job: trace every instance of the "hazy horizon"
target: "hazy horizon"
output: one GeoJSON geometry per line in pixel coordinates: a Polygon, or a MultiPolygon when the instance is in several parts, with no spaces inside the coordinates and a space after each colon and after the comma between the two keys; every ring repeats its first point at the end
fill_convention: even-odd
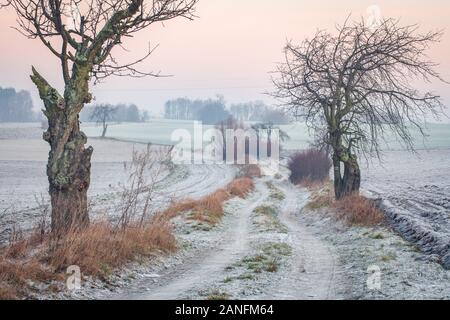
{"type": "MultiPolygon", "coordinates": [[[[129,78],[109,78],[103,83],[91,88],[97,102],[118,103],[133,103],[155,115],[161,113],[165,101],[175,97],[206,98],[221,93],[230,104],[258,99],[272,104],[273,100],[263,93],[272,89],[269,73],[274,70],[277,63],[283,60],[283,47],[287,39],[299,42],[319,29],[333,30],[335,24],[342,23],[350,13],[354,20],[366,16],[372,5],[377,5],[384,17],[399,18],[403,24],[419,23],[423,31],[443,29],[445,33],[441,43],[434,45],[429,52],[432,59],[440,64],[441,75],[446,79],[450,80],[450,63],[447,58],[450,53],[450,23],[447,19],[450,3],[443,0],[409,1],[407,5],[402,1],[364,1],[348,0],[336,2],[331,1],[257,0],[238,1],[234,0],[200,0],[197,9],[198,18],[194,21],[178,20],[142,32],[126,43],[130,52],[116,51],[122,62],[128,62],[145,54],[149,43],[160,46],[152,56],[141,65],[142,70],[160,71],[174,77],[137,79],[129,78]]],[[[0,87],[9,87],[31,91],[35,108],[42,107],[37,92],[29,78],[32,64],[56,87],[61,88],[62,82],[58,62],[38,40],[28,40],[9,26],[15,26],[14,15],[10,9],[0,10],[0,48],[3,58],[0,62],[0,87]]],[[[440,83],[432,86],[433,90],[441,95],[446,105],[450,105],[450,86],[440,83]]]]}

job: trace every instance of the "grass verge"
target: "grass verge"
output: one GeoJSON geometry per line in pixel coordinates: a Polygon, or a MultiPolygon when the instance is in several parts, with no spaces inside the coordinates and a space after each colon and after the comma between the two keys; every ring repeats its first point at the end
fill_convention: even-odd
{"type": "Polygon", "coordinates": [[[159,254],[163,252],[171,252],[176,250],[176,239],[173,233],[170,219],[182,212],[191,211],[189,218],[213,225],[217,223],[223,215],[223,206],[224,202],[234,197],[244,198],[254,187],[253,180],[248,177],[241,177],[234,180],[223,189],[218,190],[198,200],[187,200],[172,204],[168,209],[141,223],[129,223],[114,227],[110,222],[102,221],[94,222],[88,228],[70,231],[62,237],[56,238],[48,233],[42,233],[38,230],[25,239],[15,241],[0,248],[0,299],[14,299],[33,298],[43,289],[58,292],[65,290],[63,281],[66,277],[66,271],[69,266],[78,266],[83,276],[90,276],[105,279],[115,271],[129,263],[159,254]]]}
{"type": "Polygon", "coordinates": [[[271,231],[275,231],[283,233],[287,233],[287,227],[281,223],[278,217],[278,213],[276,208],[270,206],[262,205],[264,206],[259,206],[253,210],[255,217],[254,222],[258,227],[262,228],[261,232],[271,231]]]}
{"type": "Polygon", "coordinates": [[[344,221],[347,225],[370,226],[375,226],[384,222],[385,218],[384,213],[376,206],[375,202],[357,193],[351,194],[341,199],[336,200],[333,193],[331,183],[327,183],[320,189],[316,189],[313,193],[310,201],[306,207],[313,210],[316,210],[324,208],[332,208],[338,219],[344,221]]]}
{"type": "Polygon", "coordinates": [[[245,257],[239,261],[233,266],[238,267],[243,267],[247,270],[245,273],[235,279],[252,279],[255,277],[253,275],[259,274],[263,272],[267,272],[272,273],[278,271],[281,264],[281,260],[285,257],[291,255],[292,249],[289,245],[285,243],[267,242],[262,245],[258,254],[250,256],[245,257]]]}
{"type": "Polygon", "coordinates": [[[269,190],[269,196],[271,199],[281,201],[285,199],[285,196],[283,192],[274,185],[271,181],[267,181],[266,184],[266,185],[269,190]]]}
{"type": "Polygon", "coordinates": [[[209,195],[197,200],[189,199],[174,203],[166,210],[161,215],[171,218],[181,213],[190,211],[189,219],[191,219],[212,225],[218,224],[224,213],[223,205],[225,201],[235,197],[245,198],[250,191],[254,190],[254,184],[252,179],[247,177],[242,178],[237,178],[227,185],[224,189],[220,189],[209,195]]]}
{"type": "Polygon", "coordinates": [[[26,240],[22,240],[0,249],[0,299],[10,299],[33,298],[33,293],[38,291],[37,283],[43,284],[56,291],[64,290],[62,281],[65,277],[66,271],[69,266],[78,266],[84,276],[92,276],[103,278],[109,275],[113,269],[120,267],[139,258],[148,257],[159,252],[168,252],[176,250],[176,241],[168,221],[160,218],[156,218],[143,225],[137,226],[131,225],[125,228],[114,228],[110,223],[102,222],[93,223],[86,229],[70,232],[63,237],[57,239],[49,235],[34,234],[26,240]]]}

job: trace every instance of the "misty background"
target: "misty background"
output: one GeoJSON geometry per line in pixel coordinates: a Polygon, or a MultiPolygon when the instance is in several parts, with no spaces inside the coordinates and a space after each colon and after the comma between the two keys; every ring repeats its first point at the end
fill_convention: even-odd
{"type": "MultiPolygon", "coordinates": [[[[450,7],[450,2],[443,0],[426,1],[414,0],[406,2],[401,0],[379,1],[353,0],[334,1],[270,0],[210,0],[199,2],[197,10],[198,18],[193,21],[172,21],[164,25],[157,25],[133,38],[126,39],[129,52],[118,49],[117,54],[121,62],[126,63],[143,56],[149,48],[159,46],[150,58],[141,64],[140,69],[147,71],[154,71],[171,77],[135,79],[112,78],[93,87],[94,104],[101,103],[135,105],[143,112],[147,110],[149,117],[160,117],[164,115],[167,101],[182,98],[193,100],[215,99],[216,95],[222,95],[228,106],[255,101],[271,106],[277,103],[266,94],[272,90],[271,76],[270,72],[275,70],[276,64],[284,59],[283,48],[287,40],[299,42],[315,33],[317,29],[334,29],[335,25],[343,22],[350,13],[354,19],[375,15],[399,18],[405,24],[420,24],[422,31],[444,29],[445,33],[442,42],[430,48],[430,58],[439,63],[442,76],[450,80],[450,23],[447,18],[450,7]]],[[[42,106],[35,89],[29,78],[32,64],[57,88],[61,89],[63,85],[60,76],[58,61],[37,40],[29,41],[10,26],[16,25],[10,8],[0,11],[0,34],[3,40],[0,44],[2,55],[0,62],[0,88],[14,88],[17,92],[29,91],[34,110],[38,111],[42,106]]],[[[431,89],[442,95],[445,105],[450,103],[450,87],[445,84],[419,84],[419,89],[431,89]]]]}

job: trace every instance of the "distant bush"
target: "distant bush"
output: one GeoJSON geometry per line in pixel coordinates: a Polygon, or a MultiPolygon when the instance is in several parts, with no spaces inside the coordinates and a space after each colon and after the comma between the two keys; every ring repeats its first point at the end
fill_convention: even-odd
{"type": "Polygon", "coordinates": [[[329,173],[331,166],[331,161],[326,153],[322,151],[314,149],[309,149],[303,152],[299,152],[291,156],[289,160],[288,166],[291,172],[290,177],[290,181],[295,184],[310,181],[320,181],[325,179],[329,177],[329,173]]]}

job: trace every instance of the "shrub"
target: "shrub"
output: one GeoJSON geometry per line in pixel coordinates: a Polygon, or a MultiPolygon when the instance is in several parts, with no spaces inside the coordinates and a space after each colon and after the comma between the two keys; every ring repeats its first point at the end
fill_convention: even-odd
{"type": "Polygon", "coordinates": [[[331,166],[331,161],[326,153],[322,151],[314,149],[309,149],[302,152],[299,152],[291,156],[288,163],[288,166],[291,172],[290,177],[290,181],[295,184],[302,183],[308,181],[321,181],[326,179],[329,177],[329,173],[331,166]]]}

